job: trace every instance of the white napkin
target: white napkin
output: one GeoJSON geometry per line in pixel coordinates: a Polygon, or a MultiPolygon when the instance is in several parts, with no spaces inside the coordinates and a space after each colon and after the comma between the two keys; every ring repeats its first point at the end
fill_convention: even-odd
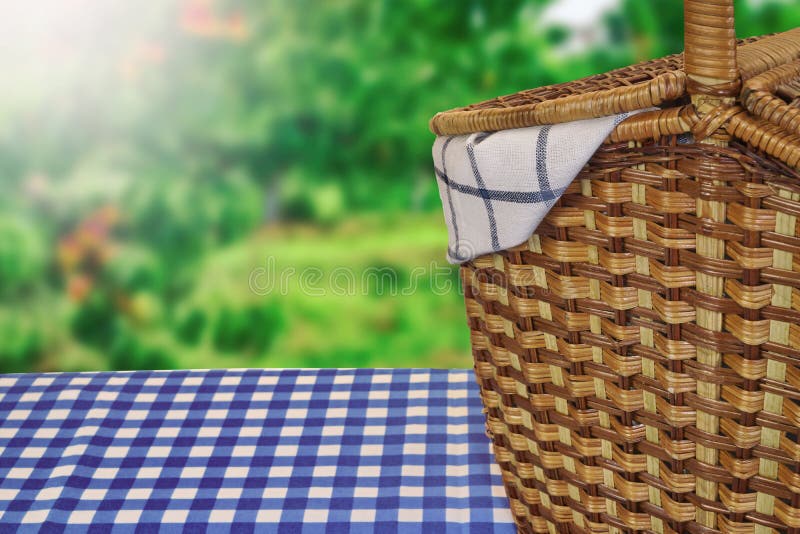
{"type": "Polygon", "coordinates": [[[433,149],[434,164],[449,235],[448,262],[461,263],[481,255],[515,246],[527,240],[551,208],[613,129],[632,113],[566,123],[466,135],[437,137],[433,149]]]}

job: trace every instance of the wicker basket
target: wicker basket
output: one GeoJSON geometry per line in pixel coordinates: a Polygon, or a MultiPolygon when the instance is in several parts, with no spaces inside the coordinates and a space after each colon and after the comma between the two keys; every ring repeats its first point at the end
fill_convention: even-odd
{"type": "Polygon", "coordinates": [[[800,171],[800,29],[737,43],[733,29],[733,0],[685,0],[686,54],[668,57],[577,81],[523,92],[436,115],[430,123],[435,134],[458,134],[563,122],[651,107],[660,108],[633,116],[615,129],[529,240],[522,245],[467,262],[461,267],[475,366],[496,456],[520,533],[648,532],[663,533],[800,533],[800,171]]]}

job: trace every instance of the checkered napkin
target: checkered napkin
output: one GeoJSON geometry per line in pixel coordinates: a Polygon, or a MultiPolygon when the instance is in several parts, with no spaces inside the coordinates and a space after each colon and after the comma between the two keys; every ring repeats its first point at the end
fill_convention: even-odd
{"type": "Polygon", "coordinates": [[[484,254],[505,249],[525,242],[615,126],[632,113],[624,113],[619,115],[559,124],[456,136],[440,136],[435,140],[433,151],[435,170],[449,234],[448,261],[458,264],[484,254]]]}
{"type": "Polygon", "coordinates": [[[499,473],[490,455],[478,390],[470,371],[361,370],[248,370],[16,375],[0,376],[0,532],[159,532],[362,533],[515,533],[499,473]]]}

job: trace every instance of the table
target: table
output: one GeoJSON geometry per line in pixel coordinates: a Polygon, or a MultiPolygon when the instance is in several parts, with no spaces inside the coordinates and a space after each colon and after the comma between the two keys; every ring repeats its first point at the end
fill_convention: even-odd
{"type": "Polygon", "coordinates": [[[477,386],[471,371],[410,369],[249,370],[226,370],[31,374],[0,375],[0,532],[34,531],[71,532],[183,532],[187,531],[291,533],[349,532],[414,533],[444,532],[509,534],[515,532],[499,473],[490,454],[477,386]]]}

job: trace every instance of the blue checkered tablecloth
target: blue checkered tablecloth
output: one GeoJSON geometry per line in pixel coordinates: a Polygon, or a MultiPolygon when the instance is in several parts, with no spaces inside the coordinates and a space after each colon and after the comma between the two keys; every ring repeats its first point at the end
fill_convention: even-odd
{"type": "Polygon", "coordinates": [[[38,531],[57,532],[161,532],[186,531],[290,533],[323,532],[400,532],[515,533],[498,470],[491,457],[477,388],[470,370],[337,370],[234,370],[0,375],[0,532],[38,531]]]}

